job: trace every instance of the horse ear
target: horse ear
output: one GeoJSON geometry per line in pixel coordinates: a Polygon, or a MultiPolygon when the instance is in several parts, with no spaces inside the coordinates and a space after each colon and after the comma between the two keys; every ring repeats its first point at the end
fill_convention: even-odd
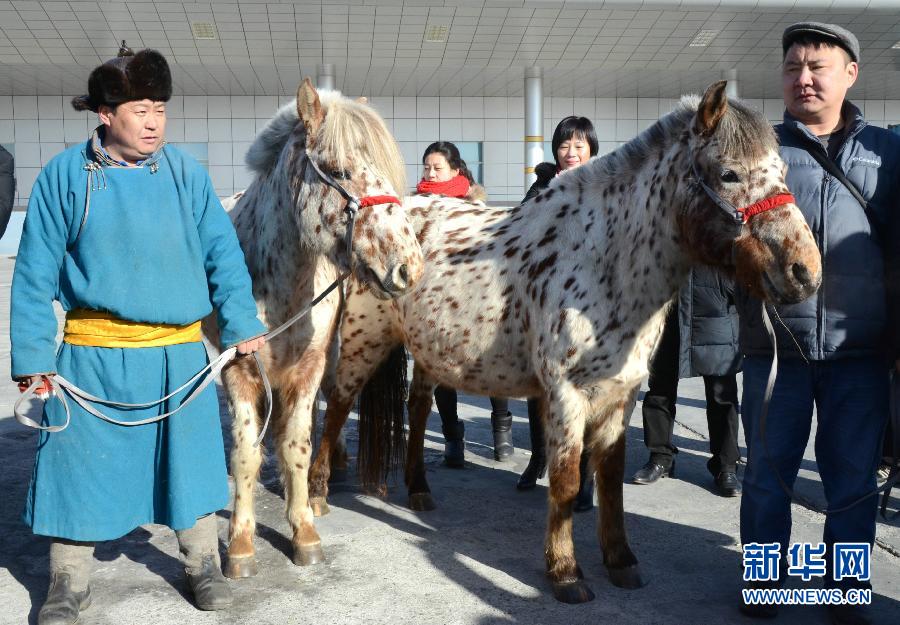
{"type": "Polygon", "coordinates": [[[727,109],[727,97],[725,93],[727,81],[722,80],[715,83],[709,86],[703,96],[699,105],[695,125],[695,131],[702,136],[709,136],[714,132],[727,109]]]}
{"type": "Polygon", "coordinates": [[[296,101],[298,116],[303,122],[306,128],[308,137],[315,137],[319,129],[325,118],[325,114],[317,92],[308,77],[303,80],[298,89],[296,101]]]}

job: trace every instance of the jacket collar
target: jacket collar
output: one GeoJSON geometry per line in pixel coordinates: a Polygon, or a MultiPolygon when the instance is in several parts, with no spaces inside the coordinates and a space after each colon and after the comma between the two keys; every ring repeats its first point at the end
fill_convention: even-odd
{"type": "MultiPolygon", "coordinates": [[[[845,100],[842,109],[841,114],[847,132],[846,139],[850,139],[856,136],[867,124],[860,109],[848,100],[845,100]]],[[[794,134],[818,145],[821,145],[816,135],[811,132],[807,126],[785,110],[783,118],[784,122],[784,127],[794,134]]]]}

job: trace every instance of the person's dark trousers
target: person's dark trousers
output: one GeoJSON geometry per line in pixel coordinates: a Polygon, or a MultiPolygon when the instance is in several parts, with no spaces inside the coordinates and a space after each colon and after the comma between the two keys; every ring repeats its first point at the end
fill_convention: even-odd
{"type": "Polygon", "coordinates": [[[442,429],[446,439],[456,440],[462,437],[457,434],[459,427],[457,408],[457,393],[455,389],[442,386],[436,386],[434,393],[434,397],[442,423],[442,429]]]}
{"type": "Polygon", "coordinates": [[[709,435],[711,457],[707,464],[708,469],[714,477],[723,471],[736,472],[737,463],[740,458],[738,443],[739,416],[738,411],[738,392],[736,374],[722,376],[703,376],[707,406],[706,410],[709,435]]]}
{"type": "Polygon", "coordinates": [[[492,413],[496,414],[505,415],[509,412],[509,403],[507,398],[500,398],[490,397],[490,401],[492,409],[492,413]]]}
{"type": "Polygon", "coordinates": [[[679,368],[679,333],[677,315],[677,308],[672,307],[675,314],[671,312],[667,316],[660,342],[655,355],[649,364],[648,390],[643,399],[642,412],[645,444],[650,452],[650,461],[667,469],[671,468],[677,450],[672,441],[675,418],[679,368]]]}
{"type": "MultiPolygon", "coordinates": [[[[744,472],[740,519],[741,543],[780,543],[784,558],[790,545],[791,521],[790,499],[778,483],[773,466],[787,485],[793,488],[809,437],[814,406],[817,416],[815,455],[828,507],[834,509],[846,506],[875,488],[875,471],[881,452],[881,438],[888,410],[888,372],[883,360],[875,357],[806,362],[795,359],[780,359],[777,378],[766,421],[767,454],[763,447],[759,421],[762,401],[771,362],[770,357],[746,357],[744,361],[742,418],[747,444],[747,465],[744,472]]],[[[825,561],[831,566],[830,548],[836,542],[874,543],[877,497],[872,496],[847,511],[827,515],[822,539],[830,551],[825,561]]],[[[825,586],[843,586],[832,580],[830,574],[825,579],[825,586]]]]}

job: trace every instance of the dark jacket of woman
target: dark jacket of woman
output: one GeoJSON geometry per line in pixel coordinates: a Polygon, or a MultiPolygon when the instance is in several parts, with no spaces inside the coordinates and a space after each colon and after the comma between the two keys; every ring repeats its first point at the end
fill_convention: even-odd
{"type": "Polygon", "coordinates": [[[697,265],[690,271],[687,281],[679,291],[677,298],[680,344],[679,359],[679,378],[684,378],[708,375],[715,376],[733,375],[740,370],[739,336],[739,320],[734,300],[734,287],[732,281],[711,268],[697,265]]]}
{"type": "Polygon", "coordinates": [[[542,162],[535,167],[535,174],[537,178],[526,194],[522,201],[524,203],[536,196],[549,185],[557,173],[557,165],[549,162],[542,162]]]}

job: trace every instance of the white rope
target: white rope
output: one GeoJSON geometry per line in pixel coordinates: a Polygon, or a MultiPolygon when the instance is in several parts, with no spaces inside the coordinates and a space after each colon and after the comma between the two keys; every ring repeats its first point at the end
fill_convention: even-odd
{"type": "MultiPolygon", "coordinates": [[[[70,395],[73,400],[87,412],[103,420],[116,425],[127,426],[137,426],[158,422],[176,413],[191,403],[219,374],[224,366],[234,359],[237,353],[236,347],[231,347],[222,353],[181,386],[164,397],[150,402],[142,403],[133,403],[119,402],[97,397],[81,389],[61,375],[41,376],[26,389],[15,403],[14,414],[17,421],[26,426],[49,432],[58,432],[64,430],[70,422],[70,409],[65,394],[70,395]],[[21,405],[37,392],[38,387],[43,387],[45,378],[51,387],[51,397],[56,397],[63,405],[66,415],[66,422],[61,426],[43,426],[26,415],[21,409],[21,405]],[[120,409],[136,409],[149,408],[162,404],[191,386],[201,378],[205,378],[175,409],[163,414],[148,418],[134,421],[124,421],[112,418],[92,406],[87,402],[93,402],[120,409]]],[[[50,397],[46,397],[42,400],[47,401],[50,397]]]]}
{"type": "MultiPolygon", "coordinates": [[[[23,392],[14,405],[14,416],[19,423],[28,427],[52,433],[59,432],[67,428],[71,418],[70,408],[65,396],[67,394],[88,413],[112,424],[131,427],[159,422],[178,412],[187,406],[211,384],[226,365],[237,356],[237,347],[229,347],[181,386],[164,397],[150,402],[136,403],[119,402],[95,396],[83,390],[59,374],[39,377],[23,392]],[[108,416],[90,404],[92,402],[119,409],[136,409],[149,408],[162,404],[199,381],[199,385],[173,410],[156,416],[134,421],[123,421],[108,416]],[[34,395],[46,402],[54,396],[62,403],[66,414],[64,425],[52,425],[44,426],[27,416],[22,405],[34,395]],[[50,395],[38,394],[38,388],[43,389],[45,380],[50,384],[50,395]]],[[[306,315],[348,277],[349,273],[344,273],[302,310],[274,329],[262,335],[268,341],[278,336],[306,315]]],[[[267,403],[267,412],[262,429],[253,447],[260,444],[268,428],[272,411],[272,389],[258,353],[253,353],[265,391],[267,403]]]]}

